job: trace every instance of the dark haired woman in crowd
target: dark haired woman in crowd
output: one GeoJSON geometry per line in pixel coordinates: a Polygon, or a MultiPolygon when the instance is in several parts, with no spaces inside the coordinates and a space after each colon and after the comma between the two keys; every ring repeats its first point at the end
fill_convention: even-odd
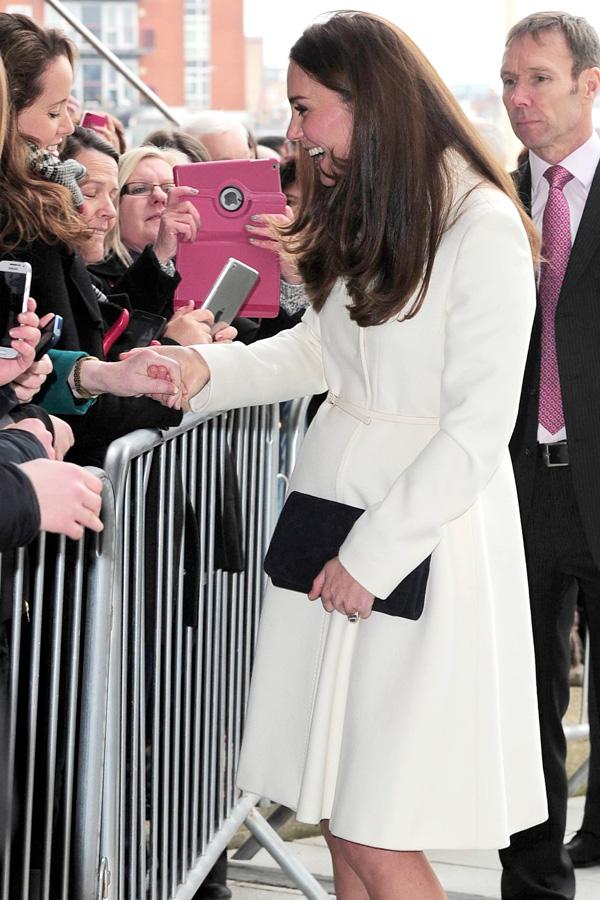
{"type": "Polygon", "coordinates": [[[534,231],[517,204],[512,183],[494,161],[433,68],[405,34],[377,16],[343,12],[307,29],[292,49],[287,81],[292,118],[287,137],[297,143],[303,195],[289,231],[312,304],[299,326],[250,347],[162,348],[181,361],[193,409],[211,410],[329,392],[306,434],[290,489],[364,508],[339,550],[315,576],[309,595],[270,586],[266,593],[238,780],[240,787],[296,809],[299,820],[321,823],[333,857],[337,896],[349,900],[438,900],[446,895],[422,852],[426,848],[493,848],[507,845],[511,833],[544,821],[547,815],[538,728],[532,639],[519,515],[508,445],[515,420],[534,309],[534,231]],[[385,598],[431,554],[423,614],[415,622],[402,617],[398,606],[372,612],[374,598],[385,598]]]}
{"type": "MultiPolygon", "coordinates": [[[[100,301],[80,254],[93,231],[84,226],[76,209],[84,203],[79,182],[85,175],[85,170],[76,162],[62,164],[54,154],[58,143],[74,130],[66,108],[72,81],[73,48],[67,38],[59,32],[42,28],[26,16],[0,13],[0,51],[6,70],[17,127],[9,128],[2,154],[2,199],[0,203],[0,252],[3,257],[27,261],[33,268],[31,291],[37,302],[39,315],[54,312],[64,317],[60,349],[86,352],[92,358],[103,358],[102,340],[110,317],[108,304],[100,301]]],[[[84,416],[68,417],[76,437],[78,458],[100,463],[104,447],[113,439],[138,427],[167,427],[180,421],[181,411],[161,406],[149,398],[122,398],[104,393],[84,416]]],[[[112,317],[129,301],[125,295],[113,309],[112,317]]],[[[88,365],[85,361],[80,364],[80,373],[88,365]]]]}

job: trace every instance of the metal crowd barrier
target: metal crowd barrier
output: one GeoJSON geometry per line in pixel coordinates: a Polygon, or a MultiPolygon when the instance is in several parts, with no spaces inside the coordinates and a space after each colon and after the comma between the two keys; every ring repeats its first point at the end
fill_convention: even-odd
{"type": "Polygon", "coordinates": [[[5,769],[3,821],[16,824],[14,830],[7,824],[0,856],[0,897],[4,900],[29,900],[33,898],[73,898],[70,872],[80,869],[83,856],[95,857],[94,869],[97,873],[102,795],[102,770],[108,666],[107,662],[111,614],[111,576],[114,560],[114,509],[111,486],[104,477],[103,501],[105,530],[100,537],[89,533],[78,543],[44,533],[27,548],[0,556],[0,579],[4,622],[0,630],[2,691],[6,690],[5,721],[1,724],[5,769]],[[84,782],[86,802],[83,806],[81,786],[84,782]]]}

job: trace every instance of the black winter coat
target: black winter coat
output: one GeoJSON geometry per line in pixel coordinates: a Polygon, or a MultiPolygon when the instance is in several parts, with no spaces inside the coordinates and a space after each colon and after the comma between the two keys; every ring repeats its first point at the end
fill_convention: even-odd
{"type": "MultiPolygon", "coordinates": [[[[52,312],[63,316],[63,332],[57,349],[80,350],[103,359],[102,340],[107,322],[114,318],[114,308],[103,310],[82,259],[78,253],[71,253],[63,244],[49,245],[39,240],[19,248],[12,254],[11,258],[27,261],[33,266],[31,294],[37,302],[39,315],[52,312]]],[[[115,439],[138,428],[167,428],[181,422],[182,412],[168,409],[148,398],[121,398],[106,394],[100,397],[84,416],[65,417],[73,429],[76,443],[69,456],[70,460],[87,464],[101,465],[106,446],[115,439]]],[[[125,294],[109,298],[119,307],[130,306],[125,294]]]]}

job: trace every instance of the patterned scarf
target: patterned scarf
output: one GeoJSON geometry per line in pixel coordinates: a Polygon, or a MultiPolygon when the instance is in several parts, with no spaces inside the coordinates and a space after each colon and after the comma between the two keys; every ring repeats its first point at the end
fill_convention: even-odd
{"type": "Polygon", "coordinates": [[[74,204],[78,209],[84,204],[84,198],[78,183],[86,176],[86,170],[84,166],[75,160],[70,159],[63,161],[37,147],[32,148],[33,152],[31,162],[31,169],[42,178],[66,187],[70,190],[74,204]]]}

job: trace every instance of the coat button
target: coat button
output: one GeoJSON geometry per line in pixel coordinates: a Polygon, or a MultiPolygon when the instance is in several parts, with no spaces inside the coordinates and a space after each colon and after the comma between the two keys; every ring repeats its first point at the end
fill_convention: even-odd
{"type": "Polygon", "coordinates": [[[525,456],[529,457],[533,455],[533,451],[531,448],[527,447],[526,449],[525,447],[524,454],[525,456]]]}
{"type": "Polygon", "coordinates": [[[534,387],[530,387],[528,392],[529,394],[529,396],[534,397],[538,395],[538,389],[534,387]]]}

